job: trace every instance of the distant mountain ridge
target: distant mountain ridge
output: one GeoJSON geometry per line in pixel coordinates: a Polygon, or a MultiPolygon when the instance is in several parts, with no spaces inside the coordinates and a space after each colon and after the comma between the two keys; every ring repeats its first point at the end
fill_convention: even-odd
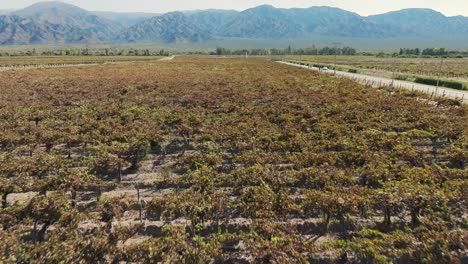
{"type": "Polygon", "coordinates": [[[59,41],[62,37],[55,27],[47,22],[43,23],[37,23],[30,19],[24,18],[14,15],[10,15],[6,16],[0,16],[0,45],[16,45],[37,44],[46,43],[52,40],[56,43],[60,43],[59,41]]]}
{"type": "Polygon", "coordinates": [[[430,39],[435,37],[439,39],[461,37],[468,39],[468,17],[461,16],[449,17],[430,9],[406,9],[365,17],[342,9],[322,6],[318,7],[285,9],[264,5],[242,11],[226,10],[202,10],[182,12],[172,12],[164,14],[134,13],[91,12],[72,5],[60,2],[40,2],[24,9],[0,13],[0,45],[33,44],[103,43],[133,43],[137,42],[196,43],[225,38],[286,40],[314,38],[313,36],[371,39],[382,39],[404,37],[419,39],[430,39]]]}
{"type": "Polygon", "coordinates": [[[336,8],[326,7],[320,7],[285,9],[274,8],[273,6],[265,5],[246,10],[240,13],[238,17],[228,24],[221,34],[234,37],[265,38],[303,37],[312,34],[340,36],[367,37],[379,37],[388,32],[382,30],[386,28],[369,21],[357,14],[336,8]]]}
{"type": "Polygon", "coordinates": [[[416,34],[424,36],[434,36],[435,33],[444,35],[451,34],[468,33],[468,17],[459,16],[453,17],[447,17],[441,13],[430,9],[414,9],[406,9],[398,11],[394,11],[379,15],[369,16],[368,19],[376,24],[390,26],[394,30],[401,34],[416,34]]]}
{"type": "Polygon", "coordinates": [[[188,16],[187,16],[181,12],[172,12],[166,14],[148,19],[131,27],[117,37],[117,40],[124,42],[135,42],[144,41],[148,42],[161,40],[165,42],[177,43],[184,42],[200,42],[210,38],[209,32],[204,30],[191,21],[188,16]]]}
{"type": "Polygon", "coordinates": [[[78,7],[60,2],[40,2],[23,9],[16,11],[10,14],[32,20],[39,25],[46,24],[53,25],[55,33],[57,32],[51,42],[56,43],[74,43],[105,42],[112,38],[117,33],[125,29],[115,23],[91,13],[78,7]]]}
{"type": "Polygon", "coordinates": [[[114,22],[125,28],[127,28],[131,26],[141,22],[152,17],[160,15],[160,14],[153,13],[137,12],[132,12],[120,13],[112,12],[96,11],[91,12],[96,16],[101,17],[114,22]]]}

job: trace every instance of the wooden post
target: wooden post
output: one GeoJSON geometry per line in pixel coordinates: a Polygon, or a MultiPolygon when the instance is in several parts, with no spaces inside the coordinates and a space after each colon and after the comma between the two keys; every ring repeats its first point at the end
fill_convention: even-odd
{"type": "Polygon", "coordinates": [[[8,194],[9,193],[3,193],[2,196],[2,209],[3,209],[7,208],[8,204],[7,200],[8,194]]]}
{"type": "Polygon", "coordinates": [[[141,224],[142,221],[142,205],[140,197],[140,187],[138,182],[136,185],[137,191],[137,195],[139,210],[139,220],[141,224]]]}

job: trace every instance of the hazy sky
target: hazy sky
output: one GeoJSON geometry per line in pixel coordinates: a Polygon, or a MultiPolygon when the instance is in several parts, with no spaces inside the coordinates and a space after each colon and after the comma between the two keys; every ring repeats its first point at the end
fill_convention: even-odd
{"type": "MultiPolygon", "coordinates": [[[[425,8],[431,8],[450,16],[457,15],[461,15],[468,16],[468,0],[163,0],[63,0],[63,2],[67,2],[81,7],[88,10],[138,12],[153,12],[157,13],[178,10],[209,9],[209,8],[242,10],[262,4],[269,4],[278,7],[305,7],[325,5],[338,7],[364,15],[375,14],[412,7],[425,8]]],[[[0,9],[16,9],[24,7],[43,0],[0,0],[0,9]]]]}

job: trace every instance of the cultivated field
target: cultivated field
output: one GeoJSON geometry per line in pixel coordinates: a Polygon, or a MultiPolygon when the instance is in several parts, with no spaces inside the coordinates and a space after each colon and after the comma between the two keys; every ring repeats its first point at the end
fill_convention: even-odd
{"type": "MultiPolygon", "coordinates": [[[[343,70],[356,69],[361,70],[362,73],[375,75],[385,77],[404,77],[405,75],[414,76],[418,76],[441,77],[446,79],[450,79],[468,82],[468,58],[445,58],[441,67],[441,58],[398,58],[386,57],[382,58],[373,56],[337,56],[337,66],[343,70]]],[[[319,56],[307,55],[301,56],[298,55],[294,56],[287,56],[284,58],[312,62],[320,64],[325,64],[329,67],[333,67],[335,60],[334,56],[319,56]]]]}
{"type": "Polygon", "coordinates": [[[432,99],[425,95],[403,90],[367,87],[354,82],[260,59],[213,59],[193,57],[179,57],[175,60],[65,68],[41,69],[1,72],[0,120],[0,190],[3,200],[0,215],[0,263],[92,263],[101,262],[172,263],[344,263],[465,263],[468,258],[468,192],[468,107],[450,99],[432,99]]]}
{"type": "Polygon", "coordinates": [[[25,66],[43,65],[66,64],[97,64],[109,62],[141,61],[150,61],[162,58],[158,56],[22,56],[4,57],[0,56],[0,67],[25,66]]]}

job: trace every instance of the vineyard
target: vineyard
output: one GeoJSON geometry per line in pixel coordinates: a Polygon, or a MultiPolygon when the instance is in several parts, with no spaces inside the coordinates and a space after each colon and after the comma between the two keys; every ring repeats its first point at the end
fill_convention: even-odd
{"type": "Polygon", "coordinates": [[[162,58],[159,56],[24,56],[2,57],[0,55],[0,69],[3,67],[17,67],[26,66],[45,65],[68,64],[99,64],[111,62],[141,61],[149,61],[156,60],[162,58]]]}
{"type": "MultiPolygon", "coordinates": [[[[395,75],[403,75],[428,76],[435,77],[439,76],[443,78],[458,80],[468,82],[468,58],[445,58],[441,67],[441,58],[402,58],[366,56],[337,56],[336,64],[344,70],[355,69],[361,70],[365,73],[377,73],[381,75],[387,73],[395,75]]],[[[320,64],[324,64],[328,67],[333,67],[335,60],[334,56],[321,56],[305,55],[301,56],[298,55],[294,56],[286,56],[286,58],[296,60],[309,61],[320,64]]]]}
{"type": "Polygon", "coordinates": [[[0,192],[2,199],[0,214],[0,263],[366,263],[466,263],[468,259],[468,108],[458,101],[444,98],[431,99],[428,95],[388,87],[374,88],[351,81],[272,62],[265,59],[217,59],[198,57],[178,57],[174,60],[64,68],[38,69],[0,72],[0,192]]]}

